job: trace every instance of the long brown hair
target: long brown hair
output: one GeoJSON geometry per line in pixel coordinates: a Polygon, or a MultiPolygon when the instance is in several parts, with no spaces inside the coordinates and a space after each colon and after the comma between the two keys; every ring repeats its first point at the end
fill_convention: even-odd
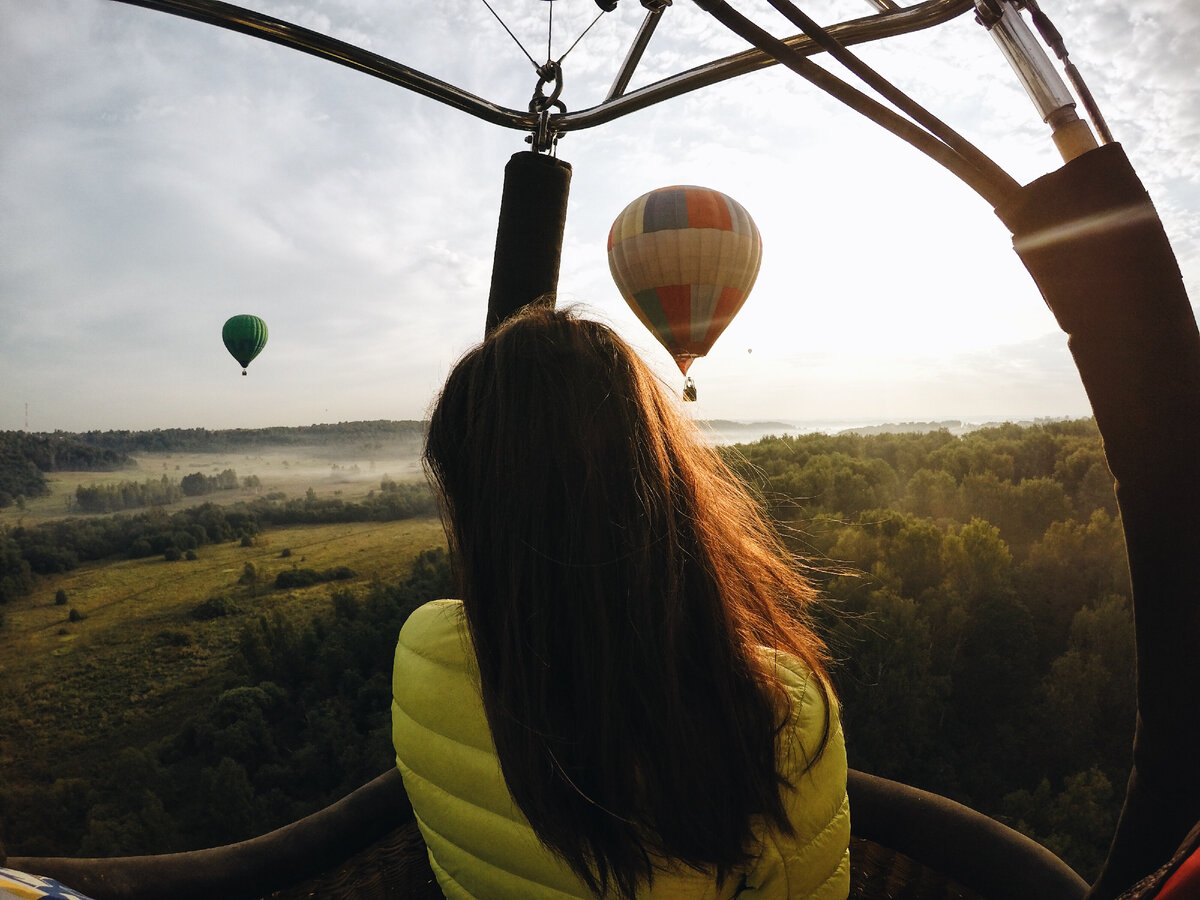
{"type": "Polygon", "coordinates": [[[758,646],[790,652],[815,672],[814,682],[831,703],[825,672],[826,650],[803,616],[813,594],[759,508],[631,349],[608,326],[539,306],[510,319],[456,365],[432,413],[425,452],[426,463],[441,493],[467,621],[478,660],[483,702],[507,787],[537,834],[595,893],[631,896],[664,861],[715,872],[720,880],[748,859],[754,815],[791,833],[781,796],[776,739],[787,717],[780,686],[758,646]]]}

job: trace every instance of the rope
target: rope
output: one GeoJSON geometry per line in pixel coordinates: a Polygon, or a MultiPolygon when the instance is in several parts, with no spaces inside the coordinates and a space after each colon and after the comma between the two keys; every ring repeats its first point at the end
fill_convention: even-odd
{"type": "Polygon", "coordinates": [[[483,3],[510,36],[537,70],[538,64],[515,35],[508,27],[488,2],[488,0],[481,0],[483,3]]]}
{"type": "Polygon", "coordinates": [[[571,52],[591,29],[604,15],[603,9],[583,31],[557,61],[560,65],[564,58],[571,52]]]}
{"type": "MultiPolygon", "coordinates": [[[[537,70],[541,67],[519,40],[487,0],[480,0],[501,25],[537,70]]],[[[560,57],[556,61],[559,65],[603,16],[605,11],[603,9],[582,32],[560,57]]],[[[552,48],[552,36],[554,0],[550,0],[548,4],[549,9],[547,33],[547,52],[546,57],[548,61],[553,59],[552,48]]]]}

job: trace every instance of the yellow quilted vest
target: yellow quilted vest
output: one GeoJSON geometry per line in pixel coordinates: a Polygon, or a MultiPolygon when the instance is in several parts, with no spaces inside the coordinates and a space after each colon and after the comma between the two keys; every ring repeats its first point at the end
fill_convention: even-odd
{"type": "MultiPolygon", "coordinates": [[[[536,900],[592,896],[569,868],[540,843],[505,786],[480,698],[477,673],[461,603],[445,599],[426,604],[411,615],[400,633],[394,668],[392,722],[397,761],[441,888],[448,898],[526,898],[536,900]]],[[[823,755],[807,772],[798,774],[808,753],[819,743],[825,713],[820,693],[810,689],[811,674],[789,655],[771,653],[792,699],[793,716],[781,746],[786,752],[783,774],[796,786],[784,797],[795,832],[791,837],[764,828],[757,834],[761,850],[747,868],[719,885],[713,876],[683,868],[657,873],[645,898],[821,900],[845,900],[849,891],[849,807],[846,791],[847,768],[844,741],[836,708],[831,711],[831,732],[823,755]]]]}

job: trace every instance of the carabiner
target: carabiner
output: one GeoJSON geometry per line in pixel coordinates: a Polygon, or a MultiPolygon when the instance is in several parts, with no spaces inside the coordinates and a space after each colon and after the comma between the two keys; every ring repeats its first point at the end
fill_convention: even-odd
{"type": "Polygon", "coordinates": [[[563,87],[563,73],[559,63],[549,60],[544,64],[536,69],[539,79],[529,106],[529,111],[540,113],[552,106],[558,107],[564,113],[566,108],[558,99],[563,87]],[[555,83],[553,89],[549,95],[544,94],[543,88],[551,82],[555,83]]]}
{"type": "Polygon", "coordinates": [[[538,122],[532,134],[526,139],[537,153],[545,152],[553,148],[557,140],[557,132],[550,127],[551,110],[555,109],[560,113],[566,113],[565,103],[558,99],[563,87],[563,75],[560,63],[549,60],[537,69],[539,79],[529,106],[529,112],[538,114],[538,122]],[[554,86],[549,96],[544,93],[544,87],[552,81],[554,86]]]}

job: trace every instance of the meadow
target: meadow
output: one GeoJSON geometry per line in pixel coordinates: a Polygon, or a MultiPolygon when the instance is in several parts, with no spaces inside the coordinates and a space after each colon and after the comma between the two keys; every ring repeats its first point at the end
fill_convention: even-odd
{"type": "MultiPolygon", "coordinates": [[[[201,546],[194,560],[165,561],[162,556],[89,563],[63,574],[39,579],[34,592],[7,605],[0,649],[0,766],[11,780],[29,780],[52,771],[54,777],[84,777],[118,746],[139,746],[172,731],[222,689],[240,632],[253,617],[277,612],[298,622],[329,606],[332,587],[326,584],[284,591],[272,588],[279,572],[297,567],[324,571],[347,565],[355,577],[335,582],[336,588],[359,588],[403,579],[419,551],[445,545],[439,521],[424,518],[387,522],[367,522],[279,528],[260,533],[248,547],[235,542],[201,546]],[[200,621],[192,613],[213,596],[227,598],[231,613],[200,621]],[[249,564],[256,574],[252,582],[245,578],[249,564]],[[62,590],[67,602],[55,602],[62,590]]],[[[195,454],[166,454],[155,462],[170,465],[174,455],[184,473],[196,470],[197,461],[216,466],[243,465],[247,475],[263,471],[264,490],[293,489],[366,494],[370,487],[352,472],[316,483],[293,453],[287,459],[256,457],[252,467],[240,459],[202,460],[195,454]]],[[[59,473],[55,482],[80,484],[80,473],[59,473]]]]}

